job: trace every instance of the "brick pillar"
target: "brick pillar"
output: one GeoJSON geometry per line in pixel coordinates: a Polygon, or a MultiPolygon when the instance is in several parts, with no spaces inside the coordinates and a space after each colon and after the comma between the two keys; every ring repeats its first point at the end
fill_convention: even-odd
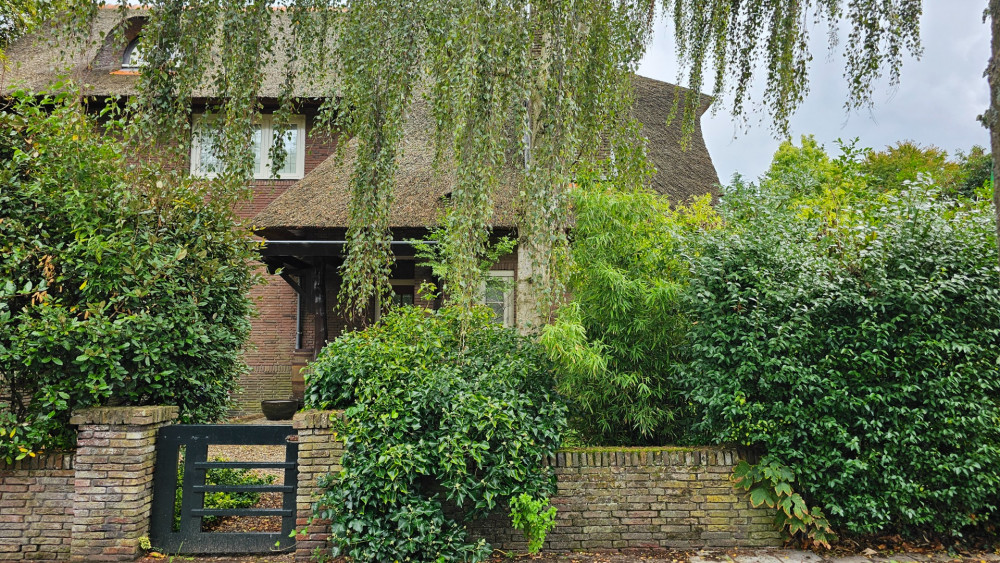
{"type": "Polygon", "coordinates": [[[178,407],[150,406],[146,407],[115,407],[86,409],[74,413],[70,422],[79,427],[74,465],[75,473],[73,510],[74,514],[70,561],[132,561],[139,554],[138,541],[141,536],[147,535],[151,505],[155,439],[157,430],[177,417],[178,407]]]}
{"type": "Polygon", "coordinates": [[[309,520],[313,512],[312,505],[323,492],[317,480],[324,474],[340,472],[340,459],[343,453],[343,445],[332,428],[332,417],[341,415],[338,411],[306,411],[295,414],[292,424],[298,433],[298,464],[297,511],[296,530],[305,530],[305,534],[298,535],[295,547],[295,561],[309,561],[317,548],[321,550],[328,546],[329,530],[329,522],[316,520],[310,524],[309,520]]]}

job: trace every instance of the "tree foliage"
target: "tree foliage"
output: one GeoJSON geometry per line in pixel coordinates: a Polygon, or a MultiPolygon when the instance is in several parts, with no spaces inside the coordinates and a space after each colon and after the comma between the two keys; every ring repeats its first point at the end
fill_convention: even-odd
{"type": "Polygon", "coordinates": [[[800,196],[823,196],[815,202],[844,203],[843,196],[839,199],[831,197],[834,192],[844,195],[850,193],[854,199],[874,197],[927,186],[949,198],[966,201],[987,200],[992,189],[991,173],[992,157],[983,147],[973,146],[968,153],[958,150],[953,158],[946,151],[934,146],[923,147],[911,141],[901,141],[882,150],[876,150],[858,146],[858,138],[850,141],[836,140],[842,154],[832,159],[812,136],[802,136],[799,147],[788,141],[781,143],[774,156],[768,174],[771,181],[777,180],[800,196]]]}
{"type": "Polygon", "coordinates": [[[44,21],[57,17],[59,13],[65,11],[70,3],[64,0],[8,0],[0,4],[0,69],[3,69],[6,62],[5,55],[6,48],[15,40],[26,33],[31,31],[44,21]]]}
{"type": "Polygon", "coordinates": [[[6,430],[0,441],[0,456],[8,460],[38,449],[70,446],[73,438],[67,421],[72,410],[91,406],[161,404],[179,405],[183,422],[209,421],[223,416],[239,375],[246,369],[240,354],[249,334],[252,241],[225,205],[212,202],[204,185],[189,180],[174,185],[155,167],[131,166],[121,135],[125,125],[110,108],[99,120],[84,113],[74,92],[35,97],[32,93],[17,92],[10,108],[0,112],[0,278],[0,394],[8,398],[0,409],[0,426],[6,430]]]}
{"type": "Polygon", "coordinates": [[[694,415],[677,380],[677,371],[687,360],[686,334],[690,320],[682,308],[690,264],[682,255],[685,239],[704,227],[712,228],[717,218],[711,208],[710,196],[672,210],[665,198],[643,188],[618,189],[612,182],[583,181],[574,193],[574,226],[571,249],[574,264],[569,284],[573,300],[560,311],[557,321],[543,330],[541,341],[558,367],[558,390],[576,405],[570,421],[580,440],[588,444],[625,445],[684,443],[694,415]]]}
{"type": "Polygon", "coordinates": [[[334,552],[358,561],[482,561],[492,552],[486,542],[470,542],[463,523],[497,510],[526,494],[532,502],[516,501],[511,508],[533,521],[524,526],[534,539],[545,535],[545,515],[539,513],[554,490],[554,475],[544,460],[554,453],[565,425],[566,408],[552,390],[552,367],[537,344],[489,321],[492,312],[484,307],[475,308],[463,330],[463,312],[451,306],[433,312],[416,307],[396,307],[374,327],[341,336],[325,348],[307,376],[306,405],[321,408],[348,407],[336,428],[345,445],[341,472],[330,477],[327,490],[318,503],[317,517],[330,520],[334,552]]]}
{"type": "MultiPolygon", "coordinates": [[[[231,192],[250,174],[245,150],[265,64],[285,64],[280,115],[293,111],[295,86],[320,86],[329,94],[320,121],[348,133],[357,149],[353,171],[348,256],[343,267],[343,299],[357,311],[389,290],[389,210],[404,121],[415,97],[425,97],[432,110],[439,171],[453,180],[452,207],[444,222],[448,276],[443,291],[458,303],[474,303],[476,266],[487,244],[493,192],[500,181],[517,183],[519,246],[531,264],[519,286],[523,308],[546,310],[560,298],[566,266],[567,189],[579,170],[611,150],[614,174],[643,173],[634,169],[639,133],[628,112],[632,98],[629,78],[648,45],[656,3],[625,0],[477,3],[463,1],[307,0],[220,3],[209,0],[154,0],[146,30],[147,71],[143,76],[139,108],[153,136],[176,130],[175,146],[188,143],[189,96],[205,87],[217,94],[224,175],[232,175],[231,192]]],[[[919,0],[897,2],[821,0],[794,1],[664,0],[660,7],[672,18],[689,89],[681,113],[691,134],[706,74],[712,77],[714,94],[732,90],[734,115],[743,115],[759,60],[767,80],[764,98],[780,133],[807,90],[808,32],[810,20],[830,25],[832,42],[840,19],[846,19],[851,31],[843,45],[851,91],[848,106],[867,102],[872,81],[886,71],[896,81],[904,52],[918,52],[919,0]]]]}
{"type": "Polygon", "coordinates": [[[863,160],[861,169],[871,182],[885,190],[899,191],[905,188],[905,184],[917,182],[920,174],[930,175],[935,184],[947,190],[959,182],[960,165],[950,160],[946,151],[933,146],[924,148],[912,142],[904,141],[891,146],[880,152],[869,151],[863,160]]]}
{"type": "Polygon", "coordinates": [[[959,195],[970,198],[975,197],[982,199],[988,199],[993,190],[994,181],[993,170],[993,156],[984,148],[978,145],[972,147],[968,153],[959,151],[956,156],[956,160],[959,167],[959,171],[956,183],[951,187],[951,191],[959,195]]]}
{"type": "Polygon", "coordinates": [[[883,190],[901,191],[907,183],[921,183],[920,175],[928,175],[943,194],[953,198],[976,199],[988,199],[992,189],[992,156],[981,146],[973,146],[968,153],[960,150],[952,158],[943,150],[933,146],[923,147],[909,141],[902,141],[881,151],[868,151],[861,163],[861,171],[867,176],[867,181],[883,190]]]}
{"type": "MultiPolygon", "coordinates": [[[[788,120],[808,93],[808,66],[813,57],[809,47],[809,34],[811,25],[826,26],[831,48],[840,47],[846,60],[844,74],[849,86],[848,109],[869,103],[874,81],[888,71],[891,84],[898,84],[904,53],[920,55],[919,20],[922,10],[921,0],[886,2],[879,0],[751,0],[736,2],[729,0],[663,0],[664,12],[672,19],[683,73],[687,74],[686,86],[699,92],[704,84],[711,83],[713,96],[720,97],[731,93],[733,116],[744,116],[755,76],[762,68],[765,79],[762,104],[769,112],[777,133],[787,134],[788,120]],[[839,27],[846,20],[848,30],[847,41],[839,41],[839,27]]],[[[687,112],[692,116],[697,108],[695,100],[689,98],[687,112]]]]}
{"type": "Polygon", "coordinates": [[[825,159],[815,151],[803,152],[798,175],[786,149],[784,158],[759,185],[736,183],[724,192],[720,209],[726,228],[710,232],[693,263],[689,296],[691,362],[683,370],[696,409],[705,414],[700,426],[712,440],[745,444],[767,453],[763,461],[792,467],[804,498],[821,507],[831,522],[852,532],[963,533],[997,519],[1000,478],[1000,363],[1000,295],[990,208],[986,201],[960,202],[938,195],[930,184],[917,182],[899,191],[883,190],[857,172],[861,164],[854,158],[825,159]]]}

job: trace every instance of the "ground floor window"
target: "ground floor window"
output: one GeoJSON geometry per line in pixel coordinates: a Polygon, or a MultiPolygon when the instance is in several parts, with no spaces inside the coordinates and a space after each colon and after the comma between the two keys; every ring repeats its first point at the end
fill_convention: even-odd
{"type": "Polygon", "coordinates": [[[514,295],[515,287],[513,270],[495,270],[489,272],[490,278],[484,285],[483,296],[483,303],[494,311],[494,321],[509,327],[514,326],[514,295]]]}
{"type": "Polygon", "coordinates": [[[400,305],[411,306],[414,304],[415,289],[412,280],[407,280],[408,284],[404,282],[400,283],[395,280],[391,280],[392,289],[391,300],[393,306],[402,306],[400,305]]]}

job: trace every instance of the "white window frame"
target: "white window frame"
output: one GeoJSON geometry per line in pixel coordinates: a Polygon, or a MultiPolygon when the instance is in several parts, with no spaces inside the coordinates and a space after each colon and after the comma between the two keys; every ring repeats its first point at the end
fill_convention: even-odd
{"type": "MultiPolygon", "coordinates": [[[[512,270],[490,270],[488,273],[491,278],[502,278],[504,282],[508,283],[510,287],[503,293],[503,315],[502,324],[506,327],[513,327],[515,323],[515,297],[516,285],[514,284],[515,278],[515,272],[512,270]]],[[[486,285],[484,281],[481,290],[482,297],[481,302],[485,305],[489,305],[487,298],[486,285]]]]}
{"type": "MultiPolygon", "coordinates": [[[[294,160],[294,172],[279,174],[272,173],[272,164],[269,153],[274,139],[274,128],[276,124],[272,114],[264,114],[253,124],[261,126],[261,144],[259,149],[260,171],[254,173],[254,178],[258,180],[291,179],[300,179],[304,177],[306,145],[306,121],[304,115],[294,115],[288,116],[287,122],[280,125],[285,128],[295,127],[297,129],[298,145],[294,160]]],[[[210,178],[216,176],[215,172],[205,172],[201,170],[201,148],[202,144],[201,123],[208,119],[215,119],[216,117],[203,114],[195,114],[193,118],[193,128],[190,159],[190,173],[195,176],[210,178]]]]}

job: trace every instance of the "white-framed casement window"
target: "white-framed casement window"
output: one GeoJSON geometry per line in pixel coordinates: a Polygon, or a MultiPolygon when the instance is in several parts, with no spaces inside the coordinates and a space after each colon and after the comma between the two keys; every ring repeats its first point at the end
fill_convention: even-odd
{"type": "MultiPolygon", "coordinates": [[[[254,179],[300,179],[304,176],[305,158],[305,116],[301,115],[288,116],[288,123],[280,124],[269,113],[261,116],[260,122],[254,124],[250,146],[254,156],[254,179]],[[274,166],[270,157],[271,148],[278,133],[282,135],[284,148],[286,155],[280,169],[274,166]]],[[[191,174],[210,178],[219,172],[221,164],[216,154],[216,129],[207,126],[209,117],[197,114],[194,118],[191,152],[191,174]]]]}
{"type": "Polygon", "coordinates": [[[494,311],[493,320],[507,327],[514,327],[514,297],[515,293],[514,270],[491,270],[489,273],[490,281],[484,284],[482,293],[483,297],[483,303],[494,311]]]}

